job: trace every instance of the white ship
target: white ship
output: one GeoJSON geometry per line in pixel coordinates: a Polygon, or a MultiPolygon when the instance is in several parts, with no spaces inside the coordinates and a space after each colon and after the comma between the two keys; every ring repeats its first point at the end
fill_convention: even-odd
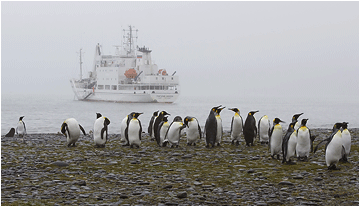
{"type": "Polygon", "coordinates": [[[165,69],[159,69],[157,65],[152,63],[151,56],[151,51],[149,48],[136,46],[137,34],[133,34],[138,32],[130,26],[128,30],[124,30],[124,40],[122,46],[115,46],[116,50],[115,55],[108,55],[102,54],[102,48],[100,44],[96,45],[95,57],[92,70],[89,74],[87,78],[82,78],[82,72],[81,49],[80,52],[80,79],[70,79],[71,86],[78,100],[87,101],[100,101],[123,102],[136,102],[143,103],[150,102],[173,103],[179,95],[179,77],[175,75],[176,71],[169,75],[165,69]]]}

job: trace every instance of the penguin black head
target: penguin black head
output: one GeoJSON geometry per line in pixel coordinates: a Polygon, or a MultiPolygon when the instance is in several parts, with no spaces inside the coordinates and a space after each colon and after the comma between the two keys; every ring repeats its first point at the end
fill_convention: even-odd
{"type": "Polygon", "coordinates": [[[144,113],[136,113],[138,112],[134,113],[132,117],[137,119],[138,117],[139,116],[144,113]]]}
{"type": "Polygon", "coordinates": [[[97,119],[101,117],[102,117],[101,113],[96,113],[97,117],[97,119]]]}
{"type": "Polygon", "coordinates": [[[308,120],[309,119],[302,119],[301,124],[302,126],[306,126],[306,124],[308,120]]]}
{"type": "Polygon", "coordinates": [[[158,110],[154,112],[153,115],[154,116],[158,116],[158,114],[159,110],[158,110]]]}
{"type": "Polygon", "coordinates": [[[260,112],[258,111],[251,111],[250,110],[249,115],[253,116],[255,113],[260,112]]]}
{"type": "Polygon", "coordinates": [[[188,124],[188,122],[192,120],[192,117],[188,116],[186,118],[185,116],[184,123],[185,125],[189,127],[188,124]]]}
{"type": "Polygon", "coordinates": [[[301,114],[297,114],[293,115],[292,119],[293,121],[297,121],[299,117],[300,116],[304,113],[299,113],[301,114]]]}
{"type": "Polygon", "coordinates": [[[61,131],[65,136],[66,134],[65,133],[67,129],[67,125],[64,121],[61,127],[61,131]]]}
{"type": "Polygon", "coordinates": [[[105,121],[104,119],[104,124],[107,125],[108,125],[110,124],[110,120],[108,118],[104,117],[105,121]]]}
{"type": "Polygon", "coordinates": [[[163,111],[159,113],[163,115],[163,116],[167,115],[171,115],[169,114],[165,111],[163,111]]]}
{"type": "Polygon", "coordinates": [[[289,125],[289,129],[288,127],[289,131],[290,129],[294,129],[294,125],[296,125],[294,123],[290,123],[289,125]]]}
{"type": "Polygon", "coordinates": [[[217,108],[216,111],[217,114],[221,114],[219,113],[226,107],[221,107],[223,108],[217,108]]]}
{"type": "Polygon", "coordinates": [[[173,122],[182,122],[182,118],[180,116],[176,116],[173,120],[173,122]]]}
{"type": "Polygon", "coordinates": [[[19,121],[23,121],[22,120],[24,117],[25,116],[21,116],[19,119],[19,121]]]}
{"type": "Polygon", "coordinates": [[[348,125],[348,122],[343,122],[342,124],[342,128],[345,129],[347,129],[348,125]]]}
{"type": "Polygon", "coordinates": [[[273,120],[274,124],[279,124],[280,122],[284,123],[285,122],[279,119],[280,118],[276,118],[273,120]]]}
{"type": "Polygon", "coordinates": [[[167,117],[164,116],[162,120],[162,121],[167,122],[168,121],[167,117]]]}
{"type": "Polygon", "coordinates": [[[229,108],[229,110],[231,110],[235,112],[236,113],[240,113],[239,109],[237,108],[229,108]]]}

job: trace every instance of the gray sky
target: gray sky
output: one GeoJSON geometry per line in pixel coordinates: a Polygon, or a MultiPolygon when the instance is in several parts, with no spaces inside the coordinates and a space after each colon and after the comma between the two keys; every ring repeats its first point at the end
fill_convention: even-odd
{"type": "Polygon", "coordinates": [[[359,92],[359,2],[352,2],[1,2],[1,85],[3,94],[13,93],[17,94],[28,93],[44,94],[57,93],[72,95],[69,79],[79,76],[78,52],[81,47],[85,52],[83,60],[85,70],[90,71],[97,43],[102,44],[104,53],[113,53],[116,48],[112,46],[121,44],[122,30],[130,24],[138,28],[139,46],[146,46],[153,50],[152,58],[160,68],[165,68],[170,74],[175,70],[180,77],[182,95],[210,95],[216,93],[226,96],[233,95],[281,95],[331,96],[346,95],[357,100],[359,92]]]}

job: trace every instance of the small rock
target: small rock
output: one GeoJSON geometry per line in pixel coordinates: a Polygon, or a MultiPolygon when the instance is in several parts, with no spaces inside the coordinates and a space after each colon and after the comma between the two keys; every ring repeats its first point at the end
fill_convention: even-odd
{"type": "Polygon", "coordinates": [[[182,192],[178,194],[177,193],[177,197],[181,199],[184,198],[188,197],[187,196],[187,193],[186,192],[182,192]]]}
{"type": "Polygon", "coordinates": [[[69,165],[68,163],[60,161],[55,161],[57,162],[54,162],[51,164],[59,167],[65,167],[69,165]]]}
{"type": "Polygon", "coordinates": [[[174,186],[171,185],[167,185],[162,188],[164,189],[170,189],[174,186]]]}
{"type": "Polygon", "coordinates": [[[315,181],[322,181],[323,179],[319,177],[314,178],[315,181]]]}
{"type": "Polygon", "coordinates": [[[288,181],[283,181],[279,182],[279,185],[294,185],[294,184],[288,181]]]}
{"type": "Polygon", "coordinates": [[[253,169],[251,169],[246,172],[248,173],[254,173],[256,171],[253,169]]]}

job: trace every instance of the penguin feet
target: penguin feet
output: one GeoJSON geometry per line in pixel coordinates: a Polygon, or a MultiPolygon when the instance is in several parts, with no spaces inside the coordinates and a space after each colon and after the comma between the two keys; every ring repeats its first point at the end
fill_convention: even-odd
{"type": "Polygon", "coordinates": [[[217,143],[217,146],[220,147],[221,147],[220,143],[217,143]]]}
{"type": "Polygon", "coordinates": [[[328,169],[329,170],[340,170],[340,168],[337,168],[335,164],[333,164],[329,166],[328,169]]]}
{"type": "Polygon", "coordinates": [[[298,161],[303,161],[304,162],[308,161],[308,157],[306,156],[304,157],[298,157],[298,161]]]}
{"type": "Polygon", "coordinates": [[[128,143],[124,144],[121,146],[130,146],[130,144],[128,143]]]}
{"type": "Polygon", "coordinates": [[[239,144],[239,141],[236,141],[235,146],[239,146],[240,142],[239,144]]]}
{"type": "Polygon", "coordinates": [[[231,144],[234,145],[235,140],[232,140],[231,144]]]}
{"type": "Polygon", "coordinates": [[[290,165],[295,165],[296,163],[291,161],[291,160],[285,162],[287,163],[285,164],[290,165]]]}
{"type": "Polygon", "coordinates": [[[209,148],[210,148],[209,144],[208,144],[204,147],[209,148]]]}

